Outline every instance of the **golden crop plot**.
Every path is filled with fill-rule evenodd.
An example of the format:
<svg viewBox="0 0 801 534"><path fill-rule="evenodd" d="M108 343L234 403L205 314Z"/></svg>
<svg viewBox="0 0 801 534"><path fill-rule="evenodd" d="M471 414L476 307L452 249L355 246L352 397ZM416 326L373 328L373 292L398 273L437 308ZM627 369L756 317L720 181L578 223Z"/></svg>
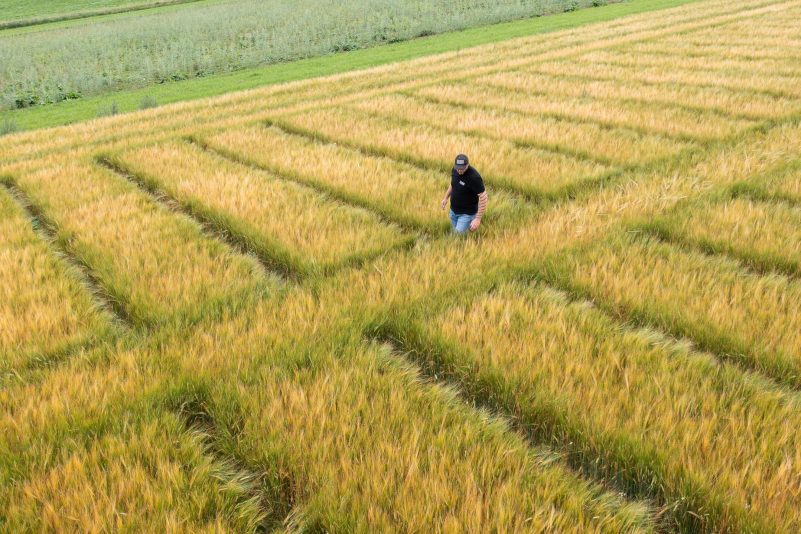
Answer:
<svg viewBox="0 0 801 534"><path fill-rule="evenodd" d="M253 260L236 254L219 242L203 235L196 224L157 205L133 185L107 170L87 163L64 161L59 165L15 177L19 187L26 192L36 206L56 227L58 240L90 268L112 300L119 305L118 311L136 323L150 323L178 317L195 317L204 305L220 305L228 298L242 295L268 285L269 278L264 275Z"/></svg>
<svg viewBox="0 0 801 534"><path fill-rule="evenodd" d="M664 38L657 42L645 42L628 47L627 51L634 53L672 55L678 60L682 57L710 57L722 59L760 60L765 59L789 59L793 58L791 50L776 48L765 48L749 47L727 43L722 43L713 39L706 40L694 35L689 38Z"/></svg>
<svg viewBox="0 0 801 534"><path fill-rule="evenodd" d="M102 336L107 327L106 319L91 300L89 290L79 284L76 274L54 256L46 244L33 232L32 223L4 190L0 187L0 280L4 281L0 287L0 367L13 369L28 362L31 357L48 358Z"/></svg>
<svg viewBox="0 0 801 534"><path fill-rule="evenodd" d="M784 383L795 386L801 383L801 362L798 356L801 345L801 284L781 276L754 277L738 263L724 257L711 258L701 253L639 235L642 231L635 230L570 257L555 259L543 270L546 279L597 300L616 312L657 325L675 334L696 340L702 348L727 355Z"/></svg>
<svg viewBox="0 0 801 534"><path fill-rule="evenodd" d="M801 97L801 89L798 82L798 76L783 76L749 71L741 72L736 71L730 72L723 70L688 69L681 66L681 61L677 59L669 65L637 67L632 65L620 65L611 63L576 61L567 66L561 62L542 63L533 67L532 71L546 74L580 76L591 78L613 80L634 80L649 83L676 83L693 86L715 86L738 90L746 90L796 98Z"/></svg>
<svg viewBox="0 0 801 534"><path fill-rule="evenodd" d="M645 135L623 129L609 129L590 123L563 121L554 118L515 114L501 110L468 108L440 103L436 103L401 95L389 95L353 104L356 108L392 117L401 117L412 122L438 126L458 118L450 128L457 131L530 145L599 160L605 163L624 165L637 165L677 155L681 150L689 148L690 144L676 141L653 135Z"/></svg>
<svg viewBox="0 0 801 534"><path fill-rule="evenodd" d="M254 456L271 445L270 435L284 435L287 462L291 469L304 474L305 491L314 495L314 501L329 509L342 502L354 514L347 530L390 530L400 521L411 530L430 531L443 525L455 531L476 532L508 528L521 532L539 532L550 528L565 532L646 532L653 529L646 505L621 502L586 485L560 463L531 452L519 437L509 432L501 421L495 421L485 413L466 410L448 389L426 386L417 375L381 351L374 349L347 357L344 364L328 364L324 374L311 370L300 373L293 382L264 378L258 388L249 392L245 400L248 414L242 438ZM337 414L330 414L328 406L338 405Z"/></svg>
<svg viewBox="0 0 801 534"><path fill-rule="evenodd" d="M531 148L522 148L510 142L486 139L451 132L444 129L433 130L428 126L383 119L350 109L332 109L281 118L279 123L297 129L310 136L321 136L336 142L341 142L405 161L410 161L447 172L452 166L452 158L458 153L468 153L473 160L481 163L479 170L489 183L537 196L559 196L565 191L578 187L588 182L598 181L613 172L613 168L601 163L589 162L563 155Z"/></svg>
<svg viewBox="0 0 801 534"><path fill-rule="evenodd" d="M760 524L789 527L798 523L798 493L763 490L767 488L792 487L800 475L801 444L790 421L801 423L801 415L785 394L761 385L732 365L719 365L712 357L669 344L654 332L620 329L618 325L586 303L570 303L564 295L541 287L505 286L467 306L446 311L435 322L428 321L421 347L431 346L439 367L477 388L491 388L486 394L516 407L517 415L560 441L570 441L570 448L589 465L607 455L611 464L619 461L638 466L622 476L670 481L656 490L668 493L667 500L706 498L702 505L714 517L708 520L721 529L749 530ZM786 458L785 464L772 461L776 457ZM731 507L717 507L727 501Z"/></svg>
<svg viewBox="0 0 801 534"><path fill-rule="evenodd" d="M719 30L714 32L705 32L692 35L691 43L701 47L720 45L721 41L737 49L749 49L758 53L764 53L772 51L772 57L777 54L781 57L790 56L801 48L801 38L766 36L753 36L750 32L744 33L735 30L723 36Z"/></svg>
<svg viewBox="0 0 801 534"><path fill-rule="evenodd" d="M681 68L691 70L702 70L739 73L745 72L766 74L774 78L798 77L801 73L801 61L789 58L761 59L757 65L750 61L728 58L702 57L704 58L686 57L680 60ZM628 67L642 68L649 67L675 67L678 61L674 55L651 54L633 54L628 51L597 51L582 56L579 60L594 63L611 64Z"/></svg>
<svg viewBox="0 0 801 534"><path fill-rule="evenodd" d="M428 381L404 356L381 345L364 341L353 325L365 320L355 302L339 302L346 314L332 313L341 293L326 290L319 299L300 291L291 293L279 306L264 302L229 322L215 324L182 343L181 365L198 380L209 380L217 385L207 405L237 406L236 449L247 465L266 465L269 472L277 467L292 481L288 497L294 504L298 530L318 519L348 526L348 530L391 530L399 521L415 530L432 530L445 523L458 531L481 532L510 525L517 531L541 531L548 523L565 532L636 532L653 530L653 511L647 503L620 498L582 480L546 448L533 449L501 419L463 403L454 390ZM330 347L330 333L351 337L347 346ZM215 378L235 371L242 381L238 384L221 383ZM344 502L349 513L325 518ZM339 280L363 271L337 272ZM225 356L229 351L238 355L234 360Z"/></svg>
<svg viewBox="0 0 801 534"><path fill-rule="evenodd" d="M492 85L523 89L527 88L533 94L566 95L578 98L588 98L616 100L626 100L692 107L701 110L717 111L753 119L779 117L801 109L801 101L791 98L716 87L691 86L674 83L649 83L633 81L629 79L601 79L533 73L509 73L492 79Z"/></svg>
<svg viewBox="0 0 801 534"><path fill-rule="evenodd" d="M382 223L375 215L363 210L339 204L306 187L278 179L274 176L224 159L187 144L170 143L126 152L114 158L149 183L166 192L194 212L252 243L259 254L302 273L334 267L390 249L408 240L397 229Z"/></svg>
<svg viewBox="0 0 801 534"><path fill-rule="evenodd" d="M333 144L326 144L301 136L291 134L275 127L224 132L204 138L203 142L237 159L241 159L297 180L323 189L357 204L371 207L389 219L411 226L442 231L447 223L438 203L450 182L446 173L430 171L383 157L366 155L358 151ZM489 183L495 216L508 212L515 201L510 195L493 191Z"/></svg>
<svg viewBox="0 0 801 534"><path fill-rule="evenodd" d="M783 202L771 202L757 201L746 198L736 198L729 201L714 199L678 209L651 224L655 230L666 235L668 239L691 243L704 250L733 255L760 270L786 272L795 275L801 274L801 207Z"/></svg>
<svg viewBox="0 0 801 534"><path fill-rule="evenodd" d="M756 122L743 119L727 118L718 115L676 107L655 107L644 102L633 102L586 98L577 98L537 93L536 84L530 85L530 80L518 73L505 73L478 79L476 84L465 86L453 84L428 87L419 90L418 94L444 102L470 106L485 105L513 110L534 115L546 115L637 130L645 133L666 135L689 140L701 140L725 137L754 126Z"/></svg>
<svg viewBox="0 0 801 534"><path fill-rule="evenodd" d="M126 430L121 434L100 437L85 450L64 456L59 464L23 484L4 511L4 524L13 531L74 531L91 532L120 530L186 532L253 531L263 518L251 490L255 483L245 474L236 473L236 468L212 457L203 442L201 433L186 431L183 424L176 416L168 415Z"/></svg>

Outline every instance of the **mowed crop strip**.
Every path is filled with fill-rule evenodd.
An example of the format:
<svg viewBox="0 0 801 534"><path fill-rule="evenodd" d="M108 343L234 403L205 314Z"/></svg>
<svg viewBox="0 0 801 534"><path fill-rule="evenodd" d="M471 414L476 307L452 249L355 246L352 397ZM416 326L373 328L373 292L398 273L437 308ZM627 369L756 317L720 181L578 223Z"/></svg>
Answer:
<svg viewBox="0 0 801 534"><path fill-rule="evenodd" d="M0 530L459 532L798 532L801 528L801 303L801 178L801 122L799 0L699 0L679 8L437 55L368 70L286 84L0 139L0 358ZM466 152L484 178L491 202L478 232L456 239L440 203L458 152Z"/></svg>

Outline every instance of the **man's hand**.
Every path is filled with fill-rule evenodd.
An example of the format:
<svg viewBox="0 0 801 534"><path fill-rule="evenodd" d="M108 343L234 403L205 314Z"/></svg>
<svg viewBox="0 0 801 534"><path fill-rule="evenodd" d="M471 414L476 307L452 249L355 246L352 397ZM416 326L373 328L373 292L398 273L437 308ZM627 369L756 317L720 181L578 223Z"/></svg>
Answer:
<svg viewBox="0 0 801 534"><path fill-rule="evenodd" d="M479 227L481 223L481 219L479 218L474 218L471 222L470 226L470 230L471 232L476 231Z"/></svg>
<svg viewBox="0 0 801 534"><path fill-rule="evenodd" d="M441 209L444 210L445 210L447 206L448 198L446 197L447 198L443 198L441 202Z"/></svg>

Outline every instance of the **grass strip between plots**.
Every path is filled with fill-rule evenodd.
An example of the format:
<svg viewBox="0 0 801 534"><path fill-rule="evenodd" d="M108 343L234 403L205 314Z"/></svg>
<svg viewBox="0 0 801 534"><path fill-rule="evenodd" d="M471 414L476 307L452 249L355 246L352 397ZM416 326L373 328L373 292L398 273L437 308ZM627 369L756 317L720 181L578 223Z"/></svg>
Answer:
<svg viewBox="0 0 801 534"><path fill-rule="evenodd" d="M795 160L779 173L773 173L760 179L739 182L733 186L734 195L770 202L774 201L785 202L796 206L801 205L801 161Z"/></svg>
<svg viewBox="0 0 801 534"><path fill-rule="evenodd" d="M501 99L504 90L482 85L463 106L484 129L494 125L499 141L454 130L430 105L414 116L405 103L434 101L448 82L406 92L395 86L415 78L401 66L343 80L335 90L322 80L78 126L65 132L44 132L26 147L22 135L2 147L7 155L16 142L31 160L8 165L14 181L51 225L60 246L90 269L137 324L162 326L112 346L93 347L30 380L0 389L0 510L0 530L177 530L398 531L705 532L797 532L801 526L801 359L801 282L793 277L758 272L733 258L750 250L793 261L800 219L790 195L800 181L797 168L773 171L799 152L799 120L781 114L752 132L755 121L668 105L647 106L602 98L574 122L583 132L610 132L609 146L587 146L569 157L557 148L570 139L562 118L536 123L552 127L544 151L521 146ZM491 192L491 229L473 239L448 239L440 201L454 152L465 150L484 161L490 189L499 180L506 188ZM426 231L409 249L371 259L359 269L341 269L311 284L279 284L253 259L237 253L199 223L205 218L249 243L246 248L287 252L280 259L297 271L348 260L349 254L391 248L403 235ZM625 165L652 149L667 161L580 201L540 206L506 190L555 196L579 185L582 170ZM565 37L559 58L612 40L621 45L643 20ZM736 106L735 91L694 87L718 106ZM699 27L716 6L739 14L724 0L687 13ZM614 160L616 134L644 143ZM96 154L136 172L136 178L95 165ZM433 60L419 69L446 81L448 63ZM615 113L629 112L624 125L601 124L605 104ZM461 55L466 63L492 61L495 49ZM733 213L759 235L759 248L748 245L754 236L731 222ZM675 118L685 132L646 132ZM272 106L295 102L307 108L283 115ZM516 229L505 225L524 210L532 217ZM272 220L263 199L285 203ZM507 99L526 106L531 98L511 89ZM655 213L660 217L645 233L638 221ZM362 105L355 100L373 89L402 96L371 95ZM309 211L324 212L333 219L318 226ZM320 106L327 93L352 100ZM730 129L739 136L700 146ZM337 224L355 224L335 243ZM529 73L510 81L559 77ZM766 191L788 196L779 201L759 195ZM172 123L156 133L160 117ZM735 185L735 195L715 197Z"/></svg>
<svg viewBox="0 0 801 534"><path fill-rule="evenodd" d="M443 175L450 173L453 165L451 159L460 153L469 154L486 181L536 200L562 198L589 184L596 184L618 173L619 169L596 162L584 160L562 154L518 146L514 142L495 140L451 132L443 128L434 128L393 118L385 118L346 108L316 110L310 113L282 117L272 122L285 130L314 139L341 144L381 157L387 157L422 167Z"/></svg>
<svg viewBox="0 0 801 534"><path fill-rule="evenodd" d="M213 325L184 348L184 373L206 377L211 385L212 416L226 428L229 424L239 429L232 451L249 466L277 465L291 476L293 510L287 522L291 529L358 532L446 530L476 532L510 529L514 531L629 532L653 530L653 510L643 502L626 500L583 480L545 449L531 448L523 436L509 430L505 422L464 402L452 389L428 379L413 365L388 349L362 340L364 318L358 308L346 303L334 307L331 293L319 300L297 291L277 306L265 303L227 323Z"/></svg>
<svg viewBox="0 0 801 534"><path fill-rule="evenodd" d="M176 524L190 524L189 532L249 531L278 527L288 511L280 493L285 483L274 465L265 465L257 474L228 452L224 443L229 430L212 426L206 413L202 386L194 379L176 375L176 365L186 333L177 335L178 343L167 338L133 349L104 347L45 375L40 383L28 383L2 391L0 398L0 503L4 512L0 524L13 530L91 531L160 529L174 531Z"/></svg>
<svg viewBox="0 0 801 534"><path fill-rule="evenodd" d="M528 76L524 71L495 74L480 78L471 87L452 83L422 88L414 93L442 102L474 106L490 106L517 111L532 116L545 115L614 127L631 129L647 135L660 135L687 142L706 141L721 139L756 126L755 120L729 118L707 111L697 111L675 106L656 106L650 103L619 100L580 98L558 94L541 94L529 92L530 83L536 88L536 76ZM580 87L582 82L577 81L575 86Z"/></svg>
<svg viewBox="0 0 801 534"><path fill-rule="evenodd" d="M698 69L680 69L675 66L642 67L578 61L569 65L553 63L544 63L538 65L531 70L539 73L581 76L604 80L632 80L650 83L676 83L694 86L721 87L739 91L749 91L770 96L796 98L801 96L801 90L798 86L797 79L764 73L745 73Z"/></svg>
<svg viewBox="0 0 801 534"><path fill-rule="evenodd" d="M188 333L182 330L149 346L116 353L103 365L82 364L50 374L42 385L16 388L0 396L0 428L17 431L0 433L0 476L16 483L0 485L0 502L19 525L103 525L109 519L119 526L140 524L139 513L111 517L96 505L113 502L120 510L141 510L148 524L159 524L172 511L185 521L230 519L251 524L266 512L296 529L359 532L408 528L429 532L442 524L458 531L513 527L517 531L610 532L653 532L653 510L644 502L628 501L578 477L545 449L532 449L501 420L464 404L450 389L426 381L415 368L383 348L363 343L360 332L341 328L349 318L299 291L291 301L256 306L248 318L241 316ZM104 447L133 429L142 429L142 440L131 438L114 447L107 475L93 480ZM208 447L181 433L177 420L164 410L178 414L191 427L209 434ZM165 447L149 430L157 416L179 447ZM156 502L172 502L172 506L143 509L141 497L151 491ZM73 514L60 514L46 507L63 499ZM171 468L140 471L144 463L157 466L183 464L179 474ZM57 478L73 473L62 494L55 495ZM41 495L47 513L41 514L40 502L26 496ZM186 488L186 476L198 478ZM14 454L25 445L24 458ZM199 515L197 503L208 503ZM91 488L89 503L82 492Z"/></svg>
<svg viewBox="0 0 801 534"><path fill-rule="evenodd" d="M666 216L643 225L644 229L657 235L661 238L679 244L689 244L711 254L726 254L736 257L755 270L764 274L774 272L783 273L796 278L801 277L801 207L787 202L753 200L745 197L731 198L727 195L721 195L716 198L709 198L688 202L672 211Z"/></svg>
<svg viewBox="0 0 801 534"><path fill-rule="evenodd" d="M573 74L549 74L530 72L507 72L484 80L500 87L507 86L514 89L528 88L532 95L542 94L564 96L576 98L597 98L607 100L624 100L654 105L681 106L702 111L713 111L727 114L733 117L755 119L776 118L799 110L798 100L786 97L779 97L751 92L718 87L698 86L666 82L646 82L629 79L601 79Z"/></svg>
<svg viewBox="0 0 801 534"><path fill-rule="evenodd" d="M606 128L593 123L569 121L548 117L519 114L498 108L460 106L397 94L369 98L355 103L353 107L389 117L399 117L414 123L419 123L434 127L446 125L449 130L505 141L510 141L522 146L529 146L596 161L609 165L620 165L637 166L674 156L692 145L653 135L643 135L633 131L619 128Z"/></svg>
<svg viewBox="0 0 801 534"><path fill-rule="evenodd" d="M339 145L320 142L273 127L256 127L239 130L231 130L203 137L201 142L233 159L258 166L282 176L323 190L345 201L374 210L387 219L412 229L424 230L431 233L444 233L449 227L446 215L438 204L450 182L448 173L423 169L385 157L370 155ZM509 194L492 191L493 208L489 221L501 220L513 210L516 199Z"/></svg>
<svg viewBox="0 0 801 534"><path fill-rule="evenodd" d="M59 463L20 484L4 511L4 526L13 531L108 531L121 529L135 531L176 531L176 524L185 532L253 531L268 524L267 514L259 507L260 498L251 474L239 472L227 461L212 456L201 432L185 428L184 422L174 414L166 413L148 421L135 421L120 432L99 436L83 449L59 454Z"/></svg>

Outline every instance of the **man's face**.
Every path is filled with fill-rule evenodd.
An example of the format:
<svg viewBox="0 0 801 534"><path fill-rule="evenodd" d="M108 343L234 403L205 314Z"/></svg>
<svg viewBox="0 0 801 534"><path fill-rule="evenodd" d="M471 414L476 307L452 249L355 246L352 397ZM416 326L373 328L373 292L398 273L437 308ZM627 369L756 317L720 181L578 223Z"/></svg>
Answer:
<svg viewBox="0 0 801 534"><path fill-rule="evenodd" d="M466 173L467 168L466 167L464 168L458 168L456 169L458 174L460 175L464 175L465 171Z"/></svg>

